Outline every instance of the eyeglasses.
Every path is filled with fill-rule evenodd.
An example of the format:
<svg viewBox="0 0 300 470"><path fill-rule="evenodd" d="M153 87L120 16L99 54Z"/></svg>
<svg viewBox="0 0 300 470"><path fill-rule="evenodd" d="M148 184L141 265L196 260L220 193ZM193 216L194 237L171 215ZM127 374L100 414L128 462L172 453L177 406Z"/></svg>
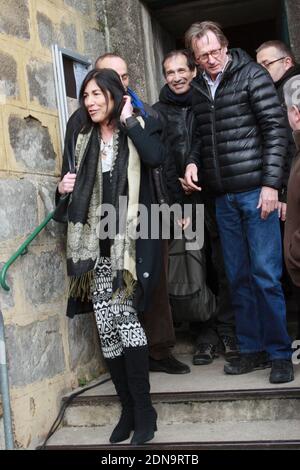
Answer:
<svg viewBox="0 0 300 470"><path fill-rule="evenodd" d="M216 59L220 57L221 53L221 52L223 48L221 46L221 48L214 50L211 51L207 53L201 55L197 57L196 58L197 61L200 61L204 63L208 61L209 60L209 56L211 56Z"/></svg>
<svg viewBox="0 0 300 470"><path fill-rule="evenodd" d="M279 58L267 63L262 63L263 66L267 69L274 63L280 60L282 60L286 58L286 56Z"/></svg>

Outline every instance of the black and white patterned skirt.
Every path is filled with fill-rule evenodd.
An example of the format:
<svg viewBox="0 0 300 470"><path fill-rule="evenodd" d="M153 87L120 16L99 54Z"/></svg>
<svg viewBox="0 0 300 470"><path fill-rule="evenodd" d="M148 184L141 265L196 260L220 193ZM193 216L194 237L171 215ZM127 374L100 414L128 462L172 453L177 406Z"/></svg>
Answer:
<svg viewBox="0 0 300 470"><path fill-rule="evenodd" d="M148 345L145 333L141 325L134 307L132 298L124 298L121 291L112 301L112 275L110 258L105 257L101 257L95 269L95 278L94 285L92 289L92 301L103 354L105 358L113 358L122 355L124 348L142 346Z"/></svg>

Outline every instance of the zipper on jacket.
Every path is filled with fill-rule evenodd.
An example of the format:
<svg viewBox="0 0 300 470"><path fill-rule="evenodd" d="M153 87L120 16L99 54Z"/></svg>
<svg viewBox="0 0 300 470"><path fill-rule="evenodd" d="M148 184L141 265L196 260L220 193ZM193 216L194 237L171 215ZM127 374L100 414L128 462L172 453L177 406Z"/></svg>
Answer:
<svg viewBox="0 0 300 470"><path fill-rule="evenodd" d="M188 114L189 108L183 108L184 114L183 122L184 122L185 127L185 131L186 137L187 147L186 147L189 154L190 148L190 138L188 124L187 122L188 118Z"/></svg>
<svg viewBox="0 0 300 470"><path fill-rule="evenodd" d="M215 114L215 102L216 101L212 100L211 105L213 119L212 120L212 124L213 130L212 128L213 144L213 157L215 162L216 172L217 181L219 186L220 191L223 192L221 176L220 167L218 159L217 146L216 135Z"/></svg>
<svg viewBox="0 0 300 470"><path fill-rule="evenodd" d="M217 182L219 186L220 191L222 191L222 183L221 176L220 167L218 159L217 145L216 136L216 132L215 105L215 100L212 95L211 90L208 84L204 78L204 80L209 93L210 99L210 105L212 112L212 135L213 145L212 149L213 157L215 163L216 173ZM217 92L220 85L220 83L217 89L216 88L215 97Z"/></svg>

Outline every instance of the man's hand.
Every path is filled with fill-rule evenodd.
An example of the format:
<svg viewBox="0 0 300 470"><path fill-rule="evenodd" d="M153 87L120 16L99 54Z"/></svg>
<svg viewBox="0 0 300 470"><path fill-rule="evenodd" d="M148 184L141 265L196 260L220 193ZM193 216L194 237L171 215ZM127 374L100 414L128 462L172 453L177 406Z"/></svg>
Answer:
<svg viewBox="0 0 300 470"><path fill-rule="evenodd" d="M76 175L77 174L68 172L63 178L59 184L58 185L58 191L61 195L72 192L74 188L76 177Z"/></svg>
<svg viewBox="0 0 300 470"><path fill-rule="evenodd" d="M278 217L284 222L286 220L287 204L283 202L278 202Z"/></svg>
<svg viewBox="0 0 300 470"><path fill-rule="evenodd" d="M189 226L191 221L190 217L186 217L188 218L179 219L177 220L177 224L184 230Z"/></svg>
<svg viewBox="0 0 300 470"><path fill-rule="evenodd" d="M192 191L187 185L185 181L185 179L181 178L179 178L179 180L181 184L182 188L186 195L190 195L192 192Z"/></svg>
<svg viewBox="0 0 300 470"><path fill-rule="evenodd" d="M201 191L202 188L196 185L195 182L198 182L198 169L196 164L192 163L188 165L187 165L185 173L185 182L188 188L192 191Z"/></svg>
<svg viewBox="0 0 300 470"><path fill-rule="evenodd" d="M263 186L260 194L259 201L257 207L258 209L261 208L261 218L265 220L269 215L272 212L276 209L278 209L278 190L268 187Z"/></svg>

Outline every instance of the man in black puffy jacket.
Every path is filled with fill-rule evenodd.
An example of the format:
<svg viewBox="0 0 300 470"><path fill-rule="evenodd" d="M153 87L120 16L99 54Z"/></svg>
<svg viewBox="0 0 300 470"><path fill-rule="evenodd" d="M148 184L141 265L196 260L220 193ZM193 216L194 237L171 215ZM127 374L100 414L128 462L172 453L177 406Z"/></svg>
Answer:
<svg viewBox="0 0 300 470"><path fill-rule="evenodd" d="M162 65L166 84L161 90L159 100L153 107L158 113L163 125L163 139L167 152L165 167L166 179L172 203L205 203L205 212L206 232L209 236L213 266L217 276L218 289L214 286L214 291L218 293L218 304L215 318L201 324L201 330L196 342L196 350L192 360L195 365L205 365L211 363L217 355L218 350L223 350L227 360L237 356L237 350L235 336L235 322L224 266L222 251L213 209L214 201L207 193L203 199L202 194L186 191L182 187L180 182L184 185L184 175L187 158L190 152L195 121L192 109L192 92L191 83L196 74L196 65L189 50L175 50L170 52L164 57ZM211 276L216 284L215 276Z"/></svg>
<svg viewBox="0 0 300 470"><path fill-rule="evenodd" d="M287 333L285 303L280 280L282 268L281 240L278 216L278 192L281 188L287 142L284 118L273 83L269 74L240 49L227 50L228 42L218 24L209 21L193 24L186 33L186 43L193 51L196 62L202 70L192 83L194 90L192 105L196 120L196 130L185 176L187 185L193 190L200 190L199 183L208 186L216 195L216 214L221 240L226 270L231 289L232 303L235 310L237 334L241 353L239 359L224 367L226 374L241 374L268 367L268 358L272 363L270 383L281 383L293 380L293 368L291 360L291 342Z"/></svg>

